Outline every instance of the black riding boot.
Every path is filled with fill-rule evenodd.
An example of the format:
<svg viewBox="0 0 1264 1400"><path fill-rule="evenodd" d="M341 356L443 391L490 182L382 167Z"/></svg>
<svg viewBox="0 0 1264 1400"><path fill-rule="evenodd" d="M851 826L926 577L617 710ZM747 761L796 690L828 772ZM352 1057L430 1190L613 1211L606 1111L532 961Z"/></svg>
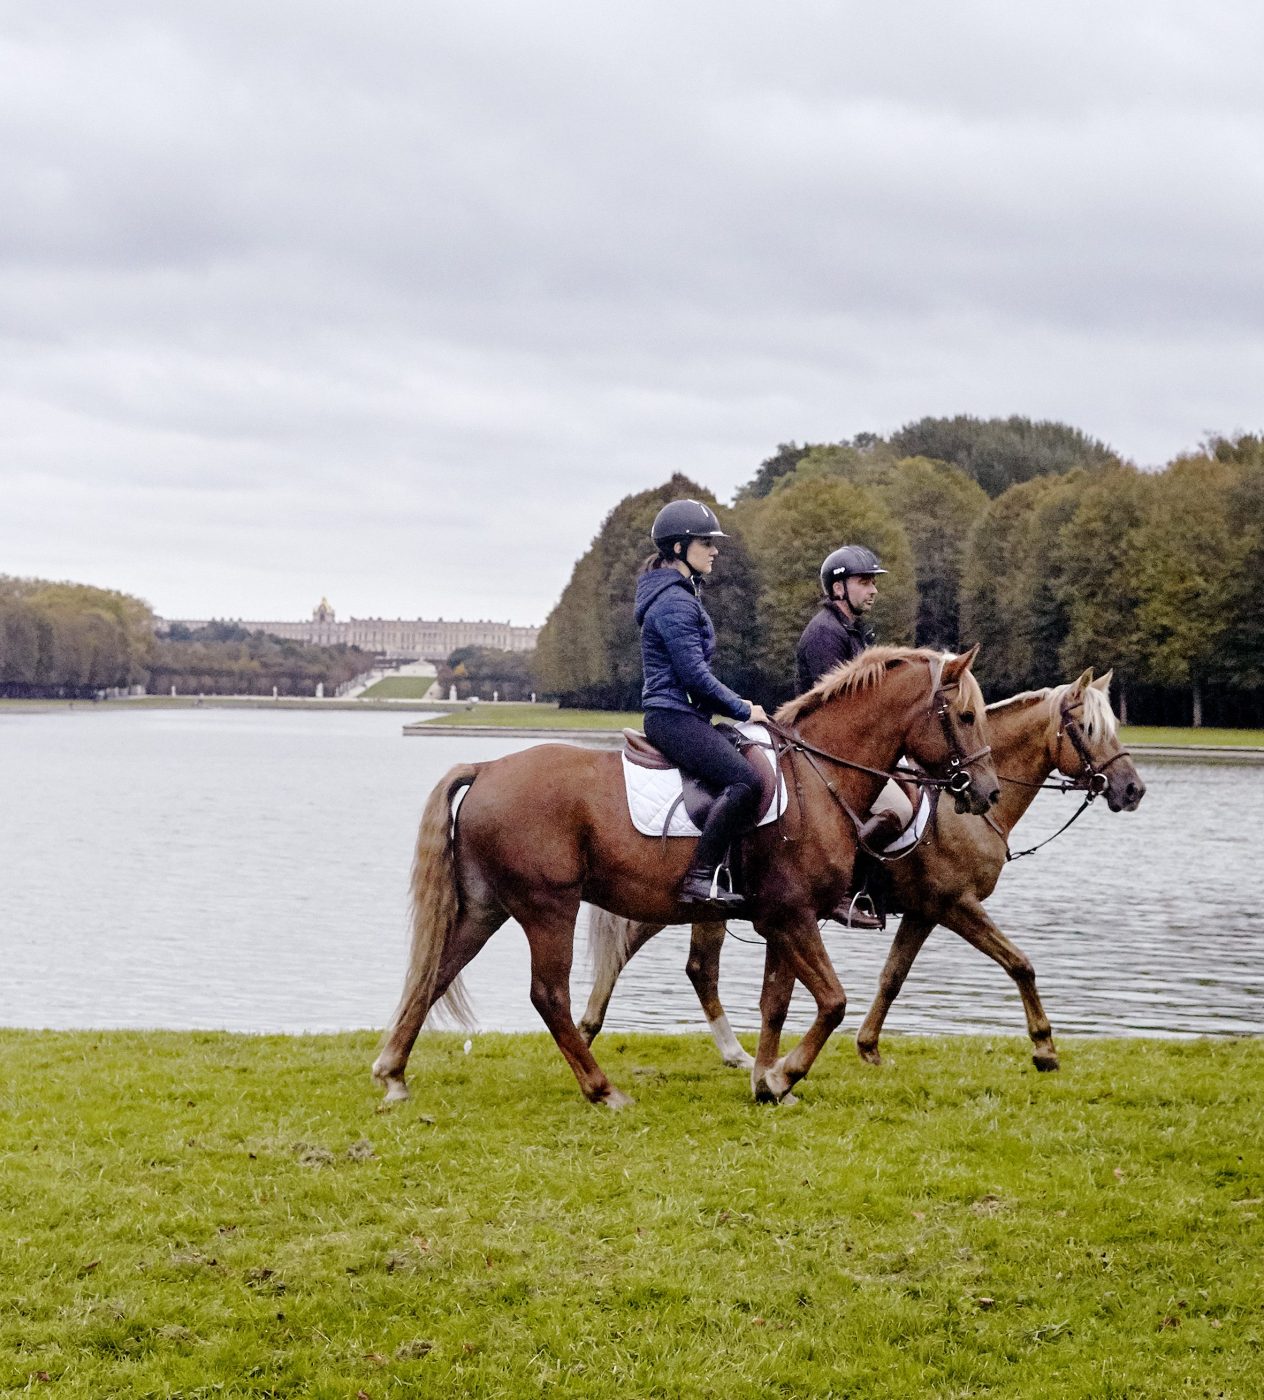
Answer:
<svg viewBox="0 0 1264 1400"><path fill-rule="evenodd" d="M683 880L677 899L682 906L704 908L709 912L732 912L741 908L744 902L741 896L719 886L716 880L716 871L725 853L743 826L757 795L739 787L725 789L711 808L701 832L693 860Z"/></svg>

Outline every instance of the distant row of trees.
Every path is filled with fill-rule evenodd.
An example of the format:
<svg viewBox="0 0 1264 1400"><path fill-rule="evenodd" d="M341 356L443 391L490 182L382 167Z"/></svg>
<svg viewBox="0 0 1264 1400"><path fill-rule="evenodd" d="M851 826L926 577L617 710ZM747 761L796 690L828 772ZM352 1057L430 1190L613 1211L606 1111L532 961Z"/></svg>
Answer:
<svg viewBox="0 0 1264 1400"><path fill-rule="evenodd" d="M1141 472L1074 428L1062 424L959 418L922 420L885 439L869 433L839 444L783 445L720 516L730 534L706 597L721 638L716 668L733 686L764 701L780 700L792 689L794 643L817 603L819 562L841 542L860 541L877 550L889 569L873 619L884 641L953 648L983 642L977 673L992 697L1058 682L1087 665L1115 668L1120 702L1133 722L1264 723L1264 441L1258 436L1217 437L1158 472ZM543 628L535 661L540 687L566 704L633 708L640 698L639 644L630 604L637 568L649 549L648 528L661 504L686 494L714 502L704 487L679 474L658 488L627 497L610 513Z"/></svg>
<svg viewBox="0 0 1264 1400"><path fill-rule="evenodd" d="M329 696L340 686L373 667L373 654L347 645L323 646L246 630L232 624L214 623L193 632L183 627L156 639L149 665L149 690L160 693L175 687L179 693L246 695L271 695L274 688L279 696L312 696L319 684Z"/></svg>
<svg viewBox="0 0 1264 1400"><path fill-rule="evenodd" d="M153 645L153 616L144 602L123 593L76 584L0 576L0 695L87 695L101 689L142 684L147 680L149 659Z"/></svg>
<svg viewBox="0 0 1264 1400"><path fill-rule="evenodd" d="M459 699L467 699L473 696L486 700L496 696L503 701L528 701L538 688L533 669L532 653L479 646L466 646L458 649L450 655L445 664L438 667L438 682L441 695L447 697L454 686Z"/></svg>
<svg viewBox="0 0 1264 1400"><path fill-rule="evenodd" d="M137 687L164 693L174 686L181 693L226 694L312 694L320 683L328 693L372 666L373 656L356 648L314 646L218 623L193 631L178 627L165 637L155 635L155 618L146 603L127 594L83 585L0 576L0 695L11 697L90 697L105 691Z"/></svg>

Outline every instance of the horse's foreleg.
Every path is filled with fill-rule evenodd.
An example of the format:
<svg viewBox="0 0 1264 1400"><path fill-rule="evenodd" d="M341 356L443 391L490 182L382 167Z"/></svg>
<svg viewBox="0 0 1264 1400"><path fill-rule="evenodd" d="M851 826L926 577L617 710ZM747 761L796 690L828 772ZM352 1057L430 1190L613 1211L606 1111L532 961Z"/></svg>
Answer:
<svg viewBox="0 0 1264 1400"><path fill-rule="evenodd" d="M874 1065L880 1064L879 1037L887 1014L902 988L909 971L935 924L917 915L904 914L893 940L880 976L875 998L857 1034L856 1043L861 1058Z"/></svg>
<svg viewBox="0 0 1264 1400"><path fill-rule="evenodd" d="M793 1103L797 1101L790 1092L790 1083L777 1059L782 1031L793 993L795 978L780 937L773 934L766 934L765 970L760 1000L761 1030L754 1063L751 1070L752 1091L757 1101Z"/></svg>
<svg viewBox="0 0 1264 1400"><path fill-rule="evenodd" d="M1050 1024L1037 991L1034 968L1027 956L1002 932L979 903L972 899L962 899L942 918L942 922L1000 965L1013 980L1022 999L1029 1035L1033 1045L1033 1063L1041 1071L1057 1070L1059 1062Z"/></svg>
<svg viewBox="0 0 1264 1400"><path fill-rule="evenodd" d="M631 1103L631 1099L613 1086L600 1068L572 1019L570 1002L569 983L573 954L574 928L579 902L577 893L572 902L559 900L552 906L517 912L529 941L531 956L531 999L576 1077L582 1092L591 1101L616 1109Z"/></svg>
<svg viewBox="0 0 1264 1400"><path fill-rule="evenodd" d="M590 1045L602 1028L615 985L623 969L639 949L665 926L660 924L640 923L624 919L594 906L590 913L588 936L594 979L586 1008L578 1028L585 1042Z"/></svg>
<svg viewBox="0 0 1264 1400"><path fill-rule="evenodd" d="M818 1005L816 1018L797 1046L773 1066L766 1079L775 1089L779 1074L790 1087L805 1076L831 1034L843 1019L846 1007L846 995L826 950L814 917L809 913L796 920L783 936L785 957L794 978L802 982Z"/></svg>
<svg viewBox="0 0 1264 1400"><path fill-rule="evenodd" d="M727 927L724 922L695 922L692 927L690 950L686 970L707 1020L713 1037L725 1065L733 1068L752 1069L755 1060L741 1045L731 1027L719 997L718 986L720 961Z"/></svg>

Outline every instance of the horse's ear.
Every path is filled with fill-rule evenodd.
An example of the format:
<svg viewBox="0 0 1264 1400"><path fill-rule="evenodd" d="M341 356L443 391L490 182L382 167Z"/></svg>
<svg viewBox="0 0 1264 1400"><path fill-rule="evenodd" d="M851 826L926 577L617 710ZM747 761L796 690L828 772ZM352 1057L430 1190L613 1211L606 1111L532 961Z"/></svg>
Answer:
<svg viewBox="0 0 1264 1400"><path fill-rule="evenodd" d="M1113 668L1096 680L1092 682L1092 688L1096 689L1109 696L1110 687L1113 677Z"/></svg>
<svg viewBox="0 0 1264 1400"><path fill-rule="evenodd" d="M968 652L951 658L946 661L942 672L944 684L959 684L964 675L970 671L973 662L980 648L977 642Z"/></svg>
<svg viewBox="0 0 1264 1400"><path fill-rule="evenodd" d="M1070 693L1075 694L1082 693L1093 681L1093 669L1090 667L1084 671L1070 688Z"/></svg>

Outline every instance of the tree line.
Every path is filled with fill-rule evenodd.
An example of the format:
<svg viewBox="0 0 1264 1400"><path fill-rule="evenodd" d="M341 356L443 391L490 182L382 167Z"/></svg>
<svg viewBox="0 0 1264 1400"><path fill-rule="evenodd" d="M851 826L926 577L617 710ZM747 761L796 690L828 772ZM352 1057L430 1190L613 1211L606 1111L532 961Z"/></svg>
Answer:
<svg viewBox="0 0 1264 1400"><path fill-rule="evenodd" d="M175 688L178 693L248 695L312 696L320 685L326 695L333 695L339 686L372 669L374 654L348 645L318 645L298 640L278 638L261 631L250 632L231 623L213 623L197 630L174 626L167 636L156 638L149 666L149 689L160 694Z"/></svg>
<svg viewBox="0 0 1264 1400"><path fill-rule="evenodd" d="M690 495L716 506L729 535L705 596L720 636L716 670L735 688L768 704L792 692L794 644L820 598L817 571L824 556L843 542L863 542L878 552L888 569L872 619L883 641L956 649L981 641L977 672L989 698L1060 682L1087 665L1116 669L1116 702L1132 723L1264 724L1264 439L1257 435L1216 436L1154 473L1136 469L1099 442L1064 424L960 418L920 420L885 438L869 433L836 444L783 444L725 510L702 485L682 475L619 501L584 554L542 631L534 665L540 688L569 705L632 708L640 701L639 643L631 606L636 571L649 550L648 529L658 509L669 500Z"/></svg>
<svg viewBox="0 0 1264 1400"><path fill-rule="evenodd" d="M139 687L163 694L174 686L179 693L227 694L312 695L319 683L327 693L371 667L371 654L344 646L321 647L249 632L230 624L215 623L195 631L176 626L167 636L156 635L154 614L144 601L120 592L77 584L0 576L0 696L88 698L109 690Z"/></svg>
<svg viewBox="0 0 1264 1400"><path fill-rule="evenodd" d="M486 701L496 695L501 701L529 701L538 688L534 674L532 653L473 645L456 649L436 671L440 694L446 698L454 687L458 699L467 699L474 695Z"/></svg>

